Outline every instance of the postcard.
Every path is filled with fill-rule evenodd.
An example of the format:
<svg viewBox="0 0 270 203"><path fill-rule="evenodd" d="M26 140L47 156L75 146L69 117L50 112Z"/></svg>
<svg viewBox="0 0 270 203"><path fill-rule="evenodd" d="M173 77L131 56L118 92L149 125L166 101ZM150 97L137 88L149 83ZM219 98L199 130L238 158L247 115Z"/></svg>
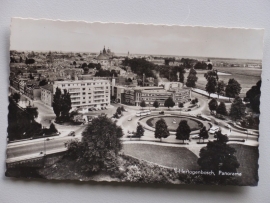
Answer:
<svg viewBox="0 0 270 203"><path fill-rule="evenodd" d="M22 178L39 178L53 180L104 181L167 184L200 184L254 186L258 184L258 178L260 95L263 49L263 29L223 28L192 26L110 23L11 18L9 95L6 161L6 176Z"/></svg>

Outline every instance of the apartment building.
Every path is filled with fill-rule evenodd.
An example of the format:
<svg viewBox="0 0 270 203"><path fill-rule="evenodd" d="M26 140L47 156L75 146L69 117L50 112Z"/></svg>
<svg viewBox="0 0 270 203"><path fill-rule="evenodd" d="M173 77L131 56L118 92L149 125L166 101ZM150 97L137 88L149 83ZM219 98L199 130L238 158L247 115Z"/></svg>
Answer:
<svg viewBox="0 0 270 203"><path fill-rule="evenodd" d="M93 107L106 106L110 104L110 81L108 80L73 80L71 81L55 81L53 87L53 92L55 93L57 87L63 91L61 92L63 92L65 88L69 93L71 98L72 107Z"/></svg>

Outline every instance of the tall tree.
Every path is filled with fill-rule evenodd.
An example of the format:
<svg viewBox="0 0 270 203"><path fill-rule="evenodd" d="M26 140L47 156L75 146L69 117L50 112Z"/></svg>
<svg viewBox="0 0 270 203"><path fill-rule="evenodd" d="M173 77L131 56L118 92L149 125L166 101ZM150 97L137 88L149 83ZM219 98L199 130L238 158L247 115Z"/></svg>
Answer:
<svg viewBox="0 0 270 203"><path fill-rule="evenodd" d="M230 116L234 119L236 120L237 119L241 119L245 114L245 110L246 108L242 101L242 99L238 96L236 96L231 106L230 112Z"/></svg>
<svg viewBox="0 0 270 203"><path fill-rule="evenodd" d="M200 129L199 136L201 140L202 138L204 143L204 139L208 139L209 137L208 131L207 131L205 126L202 126L204 127Z"/></svg>
<svg viewBox="0 0 270 203"><path fill-rule="evenodd" d="M206 88L205 88L208 93L209 93L209 97L210 99L210 94L213 93L215 93L217 89L217 81L215 77L208 77L207 79L208 81L206 85Z"/></svg>
<svg viewBox="0 0 270 203"><path fill-rule="evenodd" d="M140 103L140 105L142 108L146 107L146 104L144 100L143 99Z"/></svg>
<svg viewBox="0 0 270 203"><path fill-rule="evenodd" d="M208 104L209 108L209 109L211 112L214 111L216 111L218 106L218 104L217 100L213 98L213 100L212 98Z"/></svg>
<svg viewBox="0 0 270 203"><path fill-rule="evenodd" d="M52 122L49 128L49 130L52 134L53 133L59 132L58 131L53 123Z"/></svg>
<svg viewBox="0 0 270 203"><path fill-rule="evenodd" d="M213 181L217 184L222 183L226 183L227 180L231 178L231 176L222 176L220 175L220 171L225 172L230 172L234 173L237 172L237 167L238 169L240 165L235 155L236 150L228 145L227 144L228 139L227 136L223 135L220 133L217 140L208 142L206 147L202 148L200 151L198 162L197 162L202 170L205 171L210 171L212 170L215 174L215 176L209 177L203 177Z"/></svg>
<svg viewBox="0 0 270 203"><path fill-rule="evenodd" d="M158 108L160 104L159 103L156 99L153 104L153 107Z"/></svg>
<svg viewBox="0 0 270 203"><path fill-rule="evenodd" d="M212 77L216 78L217 82L219 80L218 73L218 71L216 70L212 70L208 71L208 72L204 74L204 76L208 81L208 78Z"/></svg>
<svg viewBox="0 0 270 203"><path fill-rule="evenodd" d="M190 68L189 74L187 78L186 86L188 87L192 87L194 88L196 87L196 83L198 79L199 78L195 75L197 74L196 70L192 68L191 70Z"/></svg>
<svg viewBox="0 0 270 203"><path fill-rule="evenodd" d="M220 102L220 103L216 110L217 114L220 114L225 116L228 115L228 114L225 103L224 102Z"/></svg>
<svg viewBox="0 0 270 203"><path fill-rule="evenodd" d="M251 108L257 113L260 113L260 103L261 89L260 91L261 87L261 80L257 82L256 85L251 87L251 89L249 89L246 93L246 98L249 100Z"/></svg>
<svg viewBox="0 0 270 203"><path fill-rule="evenodd" d="M160 140L161 143L162 139L162 138L166 138L170 135L169 132L168 127L164 119L161 119L157 121L155 125L155 138L161 139Z"/></svg>
<svg viewBox="0 0 270 203"><path fill-rule="evenodd" d="M58 120L60 116L62 106L62 102L61 91L57 86L56 91L53 97L53 102L52 104L53 110L56 116L57 121Z"/></svg>
<svg viewBox="0 0 270 203"><path fill-rule="evenodd" d="M176 131L176 139L182 140L184 144L185 139L186 140L189 140L191 130L189 125L188 124L186 120L181 120L178 127Z"/></svg>
<svg viewBox="0 0 270 203"><path fill-rule="evenodd" d="M62 101L61 110L61 115L65 120L69 120L69 111L70 111L72 107L71 106L71 100L69 92L65 89L64 88L64 93L63 93L61 101Z"/></svg>
<svg viewBox="0 0 270 203"><path fill-rule="evenodd" d="M219 96L225 92L225 88L226 86L224 82L225 81L220 80L219 82L218 80L217 86L217 90L216 91L219 99Z"/></svg>
<svg viewBox="0 0 270 203"><path fill-rule="evenodd" d="M144 129L141 124L138 124L136 132L136 137L139 137L139 140L143 135L144 137Z"/></svg>
<svg viewBox="0 0 270 203"><path fill-rule="evenodd" d="M241 89L241 85L233 78L231 79L229 79L228 84L226 87L225 92L227 97L229 97L229 99L232 98L234 98L240 94Z"/></svg>
<svg viewBox="0 0 270 203"><path fill-rule="evenodd" d="M118 154L122 147L120 138L124 135L121 127L117 126L115 122L105 116L99 116L98 118L94 118L90 124L87 127L82 134L82 141L78 142L74 141L68 144L68 153L71 154L73 159L80 163L82 172L97 172L102 170L111 171L117 170L118 165L117 160Z"/></svg>
<svg viewBox="0 0 270 203"><path fill-rule="evenodd" d="M166 107L171 108L169 107L174 107L175 106L175 102L173 101L172 97L169 97L169 98L165 100L164 105Z"/></svg>

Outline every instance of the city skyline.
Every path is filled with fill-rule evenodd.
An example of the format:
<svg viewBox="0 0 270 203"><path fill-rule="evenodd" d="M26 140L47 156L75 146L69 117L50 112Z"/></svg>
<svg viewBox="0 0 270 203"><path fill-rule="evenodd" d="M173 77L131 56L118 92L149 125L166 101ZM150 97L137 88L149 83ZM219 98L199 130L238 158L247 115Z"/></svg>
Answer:
<svg viewBox="0 0 270 203"><path fill-rule="evenodd" d="M132 54L174 56L207 57L222 58L232 58L262 60L263 33L263 29L216 28L210 27L174 26L158 25L131 24L109 23L88 23L80 21L59 21L12 18L10 50L33 51L43 51L80 52L97 53L105 46L114 52L119 54L128 53Z"/></svg>

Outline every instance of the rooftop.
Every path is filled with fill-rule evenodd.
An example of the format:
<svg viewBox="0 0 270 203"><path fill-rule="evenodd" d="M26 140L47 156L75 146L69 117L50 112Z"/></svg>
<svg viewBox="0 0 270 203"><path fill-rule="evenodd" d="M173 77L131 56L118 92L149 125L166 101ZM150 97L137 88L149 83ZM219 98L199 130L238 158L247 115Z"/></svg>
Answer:
<svg viewBox="0 0 270 203"><path fill-rule="evenodd" d="M40 87L40 88L48 90L51 92L53 92L53 85L52 84L49 84L45 85Z"/></svg>

